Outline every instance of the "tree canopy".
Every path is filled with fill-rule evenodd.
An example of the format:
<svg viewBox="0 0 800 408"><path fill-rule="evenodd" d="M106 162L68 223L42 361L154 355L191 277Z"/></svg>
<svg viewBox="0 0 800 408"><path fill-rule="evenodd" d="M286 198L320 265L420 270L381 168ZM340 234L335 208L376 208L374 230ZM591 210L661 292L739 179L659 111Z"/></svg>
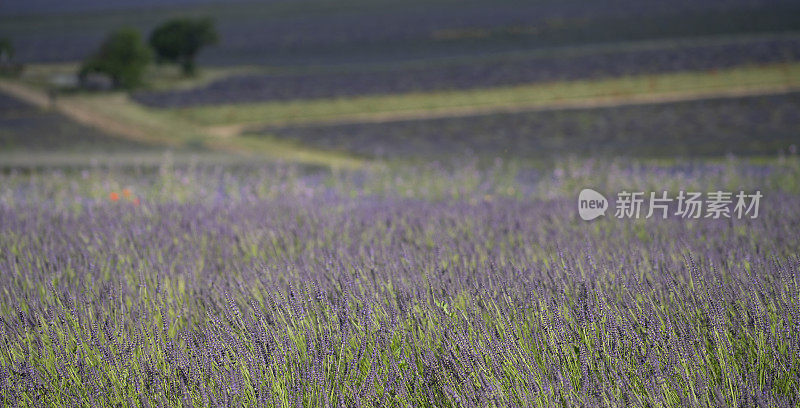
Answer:
<svg viewBox="0 0 800 408"><path fill-rule="evenodd" d="M156 53L157 62L171 62L180 64L185 74L190 75L195 72L195 58L200 49L205 46L216 43L218 39L218 34L211 19L206 18L202 19L179 18L168 21L154 30L149 39L149 43Z"/></svg>
<svg viewBox="0 0 800 408"><path fill-rule="evenodd" d="M108 75L113 82L115 87L132 88L140 84L142 76L151 59L151 51L143 42L141 36L137 30L132 28L122 28L110 34L97 51L86 60L80 70L80 77L84 78L91 73L100 73Z"/></svg>

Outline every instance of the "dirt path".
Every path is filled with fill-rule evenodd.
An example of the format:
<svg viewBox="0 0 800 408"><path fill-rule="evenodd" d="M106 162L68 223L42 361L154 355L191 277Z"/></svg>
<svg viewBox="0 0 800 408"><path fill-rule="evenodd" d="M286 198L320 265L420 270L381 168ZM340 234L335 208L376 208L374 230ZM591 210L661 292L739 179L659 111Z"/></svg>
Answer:
<svg viewBox="0 0 800 408"><path fill-rule="evenodd" d="M54 105L48 96L43 92L18 83L0 79L0 91L10 95L43 109L52 109L74 121L97 129L109 135L137 141L150 142L156 141L148 133L138 128L98 113L68 98L56 98Z"/></svg>
<svg viewBox="0 0 800 408"><path fill-rule="evenodd" d="M273 141L225 137L190 123L179 124L159 122L148 116L125 116L117 117L108 113L117 102L124 107L127 102L124 95L111 95L101 102L112 105L99 109L91 103L72 97L59 98L54 105L45 92L16 82L0 79L0 92L5 93L42 109L51 109L74 121L97 129L110 136L168 146L182 146L185 142L176 133L187 133L208 136L204 141L204 145L213 151L233 154L251 158L266 158L310 164L329 166L333 168L357 168L364 164L363 160L344 155ZM61 162L64 158L59 155Z"/></svg>
<svg viewBox="0 0 800 408"><path fill-rule="evenodd" d="M800 92L800 86L776 85L778 86L750 86L722 89L717 88L643 94L612 95L600 97L562 99L556 98L524 104L481 106L467 106L344 115L330 118L308 118L295 122L244 123L205 127L200 130L211 138L230 139L252 130L272 126L292 125L297 126L316 126L363 123L381 123L399 121L462 117L496 114L628 106L660 104L710 99L773 95ZM133 140L149 142L169 142L163 138L151 134L135 124L129 124L99 113L69 98L59 99L53 107L45 93L21 84L6 80L0 80L0 91L11 95L45 109L52 108L77 122L94 127L106 133Z"/></svg>
<svg viewBox="0 0 800 408"><path fill-rule="evenodd" d="M550 111L576 109L609 108L625 106L665 104L678 102L758 96L778 95L796 92L800 92L800 86L753 86L722 89L716 88L704 90L700 89L663 93L617 95L598 97L563 99L555 98L551 100L525 104L481 106L467 106L371 113L338 116L333 118L314 118L299 120L295 122L273 122L260 124L246 123L206 127L209 132L222 137L232 137L248 131L273 126L316 126L390 122L463 117L498 114Z"/></svg>

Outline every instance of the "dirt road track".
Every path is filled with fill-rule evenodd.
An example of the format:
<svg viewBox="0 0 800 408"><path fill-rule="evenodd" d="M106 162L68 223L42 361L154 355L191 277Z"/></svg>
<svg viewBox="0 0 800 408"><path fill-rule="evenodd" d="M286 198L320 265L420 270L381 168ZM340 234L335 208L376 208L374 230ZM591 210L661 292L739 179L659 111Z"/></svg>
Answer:
<svg viewBox="0 0 800 408"><path fill-rule="evenodd" d="M446 108L396 111L349 115L344 115L333 118L310 119L296 122L270 123L275 126L288 125L328 125L389 122L461 117L509 113L517 113L614 107L638 105L649 105L712 99L739 98L741 97L777 95L800 92L800 86L753 86L724 89L697 90L665 93L617 95L569 99L555 99L528 104L450 107ZM207 128L223 136L232 136L250 129L266 126L257 124L229 124Z"/></svg>
<svg viewBox="0 0 800 408"><path fill-rule="evenodd" d="M345 115L332 118L311 118L296 122L272 122L268 124L246 123L207 127L203 129L207 135L217 138L228 138L235 137L251 129L269 126L296 125L327 125L369 123L380 123L398 121L461 117L507 113L513 113L626 106L660 104L710 99L773 95L800 92L800 86L752 86L723 89L718 88L649 94L610 95L606 97L598 97L567 99L555 99L528 104L477 106L468 106ZM55 106L51 106L50 98L43 92L18 83L6 80L0 80L0 91L44 109L52 108L75 121L98 129L108 134L133 140L165 143L161 138L155 137L135 124L128 124L94 111L74 100L68 98L57 100Z"/></svg>
<svg viewBox="0 0 800 408"><path fill-rule="evenodd" d="M137 141L150 142L155 141L149 134L141 129L97 113L86 107L69 99L56 99L54 105L51 101L50 97L43 92L17 83L5 80L0 80L0 91L43 109L52 109L77 122L97 129L107 134Z"/></svg>

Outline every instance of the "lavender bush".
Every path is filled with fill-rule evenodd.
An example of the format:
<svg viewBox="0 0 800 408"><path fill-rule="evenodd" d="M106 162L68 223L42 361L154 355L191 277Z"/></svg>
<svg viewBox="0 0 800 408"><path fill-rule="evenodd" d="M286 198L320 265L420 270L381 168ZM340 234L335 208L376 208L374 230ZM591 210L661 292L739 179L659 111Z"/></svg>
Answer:
<svg viewBox="0 0 800 408"><path fill-rule="evenodd" d="M733 159L719 164L655 164L566 160L554 169L512 163L377 167L335 174L286 166L233 168L195 167L128 170L90 169L0 175L0 337L0 397L4 406L543 406L797 406L800 354L799 268L797 230L800 225L799 164L795 156L760 164ZM585 223L576 217L575 193L587 185L609 192L619 189L760 189L766 196L756 220L622 220L607 218ZM113 202L107 194L126 188L130 192Z"/></svg>

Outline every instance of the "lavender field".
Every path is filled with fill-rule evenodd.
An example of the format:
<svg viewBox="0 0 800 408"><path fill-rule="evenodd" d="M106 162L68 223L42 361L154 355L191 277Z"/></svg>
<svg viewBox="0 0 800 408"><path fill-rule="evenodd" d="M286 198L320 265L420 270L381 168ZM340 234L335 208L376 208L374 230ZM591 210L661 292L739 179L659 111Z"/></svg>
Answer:
<svg viewBox="0 0 800 408"><path fill-rule="evenodd" d="M413 167L387 164L334 172L288 165L224 167L202 166L128 169L88 168L4 173L0 178L0 393L3 406L192 406L343 407L632 406L794 407L800 404L800 298L797 230L800 226L800 158L791 155L760 162L731 158L721 161L656 163L573 159L540 166L498 161L486 167L469 160ZM757 219L618 219L608 216L588 223L577 218L576 193L586 186L611 195L620 190L759 190L765 195Z"/></svg>
<svg viewBox="0 0 800 408"><path fill-rule="evenodd" d="M201 407L340 408L601 407L624 408L733 407L800 408L800 3L793 0L121 0L0 0L0 408L58 407L101 408Z"/></svg>

